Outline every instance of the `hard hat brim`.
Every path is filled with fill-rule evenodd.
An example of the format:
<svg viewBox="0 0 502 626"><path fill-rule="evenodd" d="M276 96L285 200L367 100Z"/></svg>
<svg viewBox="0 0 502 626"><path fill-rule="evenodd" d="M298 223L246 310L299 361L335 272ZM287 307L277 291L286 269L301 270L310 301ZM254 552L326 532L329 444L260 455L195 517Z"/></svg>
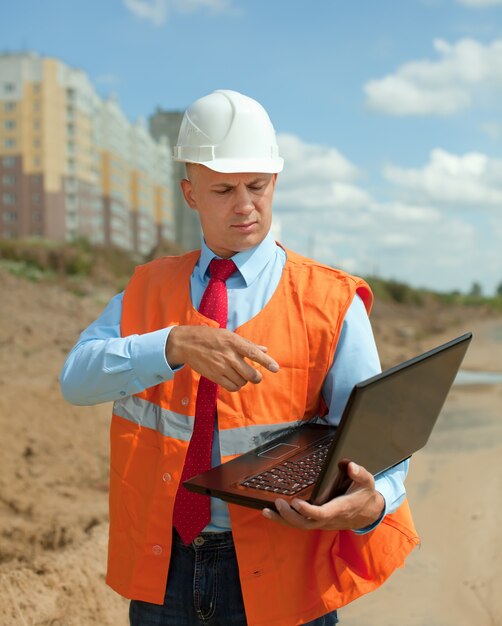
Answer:
<svg viewBox="0 0 502 626"><path fill-rule="evenodd" d="M196 163L202 165L214 171L222 173L238 173L242 172L251 173L279 173L283 170L284 160L280 157L275 158L259 159L216 159L208 161L194 161L183 159L184 163ZM179 160L175 158L174 160Z"/></svg>

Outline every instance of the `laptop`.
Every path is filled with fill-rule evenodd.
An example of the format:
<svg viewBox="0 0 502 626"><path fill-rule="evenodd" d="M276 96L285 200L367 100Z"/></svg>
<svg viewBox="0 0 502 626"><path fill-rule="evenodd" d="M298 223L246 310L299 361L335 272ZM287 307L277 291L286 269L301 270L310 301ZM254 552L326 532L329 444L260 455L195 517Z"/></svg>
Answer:
<svg viewBox="0 0 502 626"><path fill-rule="evenodd" d="M354 461L375 475L405 460L426 444L453 383L472 337L472 333L467 333L355 385L346 404L338 428L309 421L228 462L213 468L184 482L185 487L192 491L213 496L228 502L258 509L267 508L275 510L274 501L279 497L288 501L298 497L318 506L345 493L351 483L346 471L349 461Z"/></svg>

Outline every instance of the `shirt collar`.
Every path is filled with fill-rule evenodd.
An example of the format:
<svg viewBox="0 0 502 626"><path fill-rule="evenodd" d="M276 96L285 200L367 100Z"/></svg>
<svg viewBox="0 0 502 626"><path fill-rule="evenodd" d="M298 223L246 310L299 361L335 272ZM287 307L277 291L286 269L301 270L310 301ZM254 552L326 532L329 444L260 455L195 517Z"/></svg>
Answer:
<svg viewBox="0 0 502 626"><path fill-rule="evenodd" d="M231 257L238 269L247 286L253 283L274 255L276 250L276 244L270 232L261 243L250 249L237 253ZM203 240L201 248L201 254L197 264L199 273L201 280L205 280L206 272L209 277L209 265L213 258L219 258L207 245Z"/></svg>

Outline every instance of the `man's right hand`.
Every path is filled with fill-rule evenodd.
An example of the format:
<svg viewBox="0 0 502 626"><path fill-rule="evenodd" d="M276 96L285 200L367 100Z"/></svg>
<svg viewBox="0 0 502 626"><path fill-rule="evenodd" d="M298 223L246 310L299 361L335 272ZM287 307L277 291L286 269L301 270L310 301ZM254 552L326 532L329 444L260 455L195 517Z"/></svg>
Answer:
<svg viewBox="0 0 502 626"><path fill-rule="evenodd" d="M271 372L276 372L280 369L276 361L266 354L267 348L256 344L226 329L201 326L176 326L170 332L166 346L166 358L171 368L185 364L189 366L195 371L232 392L237 391L249 382L256 384L262 381L262 374L245 360L247 359L261 365Z"/></svg>

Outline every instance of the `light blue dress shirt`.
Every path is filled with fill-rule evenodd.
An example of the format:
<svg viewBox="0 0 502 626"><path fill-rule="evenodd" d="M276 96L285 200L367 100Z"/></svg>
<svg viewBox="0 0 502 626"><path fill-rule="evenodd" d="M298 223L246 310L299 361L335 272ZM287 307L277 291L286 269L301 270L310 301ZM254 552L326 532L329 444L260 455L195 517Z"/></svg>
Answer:
<svg viewBox="0 0 502 626"><path fill-rule="evenodd" d="M173 378L177 374L168 364L165 355L165 347L171 327L140 335L121 337L120 330L123 292L111 299L99 318L84 331L65 362L61 377L61 386L64 397L73 404L88 405L117 400ZM322 388L323 397L329 409L326 419L333 425L338 424L346 402L354 384L381 371L378 354L368 316L360 298L356 296L345 316L333 363ZM228 329L233 331L259 313L274 293L281 277L286 258L286 252L268 235L257 247L236 254L232 258L239 270L227 280L228 299ZM408 461L376 476L376 488L385 498L385 514L396 510L405 498L404 480L408 469ZM216 255L203 243L200 257L191 275L190 288L192 303L198 309L204 291L209 281L209 263ZM205 530L210 531L230 530L230 523L227 507L221 500L211 498L211 522ZM216 423L213 450L213 466L220 463L218 431ZM372 530L376 523L363 531Z"/></svg>

